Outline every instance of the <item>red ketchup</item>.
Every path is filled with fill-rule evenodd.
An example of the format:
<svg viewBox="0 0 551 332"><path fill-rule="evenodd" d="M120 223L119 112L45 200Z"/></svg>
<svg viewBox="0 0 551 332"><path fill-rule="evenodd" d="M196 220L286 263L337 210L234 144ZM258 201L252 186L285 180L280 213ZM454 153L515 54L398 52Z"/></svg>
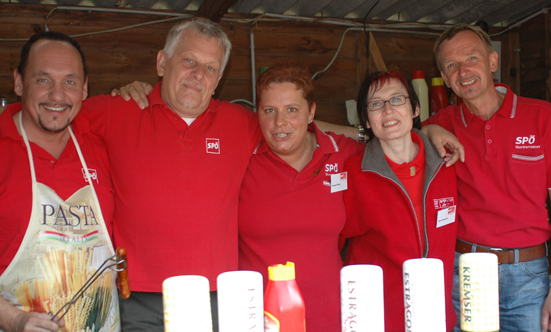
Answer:
<svg viewBox="0 0 551 332"><path fill-rule="evenodd" d="M437 112L443 109L449 105L447 93L446 88L444 85L444 80L440 77L433 77L432 80L432 86L430 92L430 115L432 116Z"/></svg>
<svg viewBox="0 0 551 332"><path fill-rule="evenodd" d="M304 301L295 279L295 264L287 261L286 265L279 264L268 267L269 279L265 293L264 302L265 324L265 332L305 332L305 312Z"/></svg>

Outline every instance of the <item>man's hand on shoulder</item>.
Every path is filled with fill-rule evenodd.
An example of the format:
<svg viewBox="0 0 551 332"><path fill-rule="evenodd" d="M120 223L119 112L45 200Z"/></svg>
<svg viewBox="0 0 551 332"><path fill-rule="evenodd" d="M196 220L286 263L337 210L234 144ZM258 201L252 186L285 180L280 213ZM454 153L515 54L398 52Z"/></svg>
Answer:
<svg viewBox="0 0 551 332"><path fill-rule="evenodd" d="M436 148L439 154L446 162L446 166L448 167L452 165L460 159L463 163L465 160L465 153L463 145L459 141L457 137L445 129L437 125L426 125L422 127L423 133L429 138L431 142ZM447 153L446 148L453 153Z"/></svg>
<svg viewBox="0 0 551 332"><path fill-rule="evenodd" d="M148 98L147 97L153 89L152 85L148 83L139 81L135 81L118 89L114 89L111 91L111 95L114 96L120 95L124 100L129 101L132 99L137 103L141 110L145 108L145 107L149 106Z"/></svg>

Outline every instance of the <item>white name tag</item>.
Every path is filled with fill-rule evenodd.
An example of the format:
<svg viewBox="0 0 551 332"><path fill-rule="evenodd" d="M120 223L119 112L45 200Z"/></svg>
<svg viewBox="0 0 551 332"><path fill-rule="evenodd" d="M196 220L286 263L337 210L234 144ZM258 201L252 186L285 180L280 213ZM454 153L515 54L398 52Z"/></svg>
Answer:
<svg viewBox="0 0 551 332"><path fill-rule="evenodd" d="M449 224L455 222L456 211L456 207L455 205L448 208L444 208L444 209L438 211L437 219L437 223L436 227L438 228Z"/></svg>
<svg viewBox="0 0 551 332"><path fill-rule="evenodd" d="M347 190L347 172L341 172L343 173L331 174L331 193L339 192L340 191Z"/></svg>

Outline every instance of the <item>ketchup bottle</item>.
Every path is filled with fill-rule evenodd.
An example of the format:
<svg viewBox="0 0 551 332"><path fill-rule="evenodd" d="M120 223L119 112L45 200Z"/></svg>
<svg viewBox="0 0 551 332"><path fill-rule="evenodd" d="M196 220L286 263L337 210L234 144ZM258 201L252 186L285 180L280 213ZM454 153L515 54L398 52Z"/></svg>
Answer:
<svg viewBox="0 0 551 332"><path fill-rule="evenodd" d="M443 109L449 105L447 93L444 83L443 79L440 77L432 77L432 86L430 92L430 115L432 116L437 112Z"/></svg>
<svg viewBox="0 0 551 332"><path fill-rule="evenodd" d="M295 279L295 264L287 261L286 265L279 264L268 267L269 279L265 293L264 300L265 326L265 332L305 332L305 312L304 301Z"/></svg>

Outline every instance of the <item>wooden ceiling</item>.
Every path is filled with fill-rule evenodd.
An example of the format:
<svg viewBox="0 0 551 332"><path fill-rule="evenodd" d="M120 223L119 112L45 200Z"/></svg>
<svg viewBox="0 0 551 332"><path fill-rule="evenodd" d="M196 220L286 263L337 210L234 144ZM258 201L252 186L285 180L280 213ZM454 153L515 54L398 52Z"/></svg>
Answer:
<svg viewBox="0 0 551 332"><path fill-rule="evenodd" d="M535 13L540 12L551 6L551 0L76 0L1 0L1 2L56 5L65 6L90 6L112 8L122 8L171 10L193 12L198 16L207 17L218 22L225 13L256 14L268 13L295 16L335 18L342 19L372 19L402 22L445 23L474 23L480 20L487 22L489 26L495 26L506 27Z"/></svg>

